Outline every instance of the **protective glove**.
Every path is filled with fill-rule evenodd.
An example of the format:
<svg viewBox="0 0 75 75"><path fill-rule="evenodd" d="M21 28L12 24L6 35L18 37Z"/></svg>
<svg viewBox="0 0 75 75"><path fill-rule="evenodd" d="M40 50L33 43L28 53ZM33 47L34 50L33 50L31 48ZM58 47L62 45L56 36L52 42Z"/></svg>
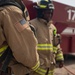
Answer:
<svg viewBox="0 0 75 75"><path fill-rule="evenodd" d="M64 62L62 61L60 62L59 63L59 68L62 68L64 64Z"/></svg>
<svg viewBox="0 0 75 75"><path fill-rule="evenodd" d="M64 66L64 61L62 60L58 61L57 60L58 67L61 68Z"/></svg>

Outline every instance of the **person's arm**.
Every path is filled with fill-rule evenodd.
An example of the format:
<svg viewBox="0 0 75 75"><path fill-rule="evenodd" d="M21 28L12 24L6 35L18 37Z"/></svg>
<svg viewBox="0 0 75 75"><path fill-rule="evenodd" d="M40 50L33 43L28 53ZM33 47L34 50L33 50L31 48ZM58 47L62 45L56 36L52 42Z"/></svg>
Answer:
<svg viewBox="0 0 75 75"><path fill-rule="evenodd" d="M61 38L59 34L57 34L57 32L56 27L53 32L53 50L55 54L56 59L55 57L56 60L59 64L60 69L62 66L63 68L64 57L63 56L62 47L61 49L60 44Z"/></svg>
<svg viewBox="0 0 75 75"><path fill-rule="evenodd" d="M34 70L37 69L40 64L39 59L39 57L37 51L37 41L35 37L33 32L31 30L28 24L22 15L23 15L21 10L18 8L14 6L11 6L7 7L3 10L5 11L0 12L2 15L2 21L3 25L2 23L2 28L3 34L2 32L3 36L4 34L5 40L8 44L12 51L13 55L18 62L23 64L25 66L30 68Z"/></svg>

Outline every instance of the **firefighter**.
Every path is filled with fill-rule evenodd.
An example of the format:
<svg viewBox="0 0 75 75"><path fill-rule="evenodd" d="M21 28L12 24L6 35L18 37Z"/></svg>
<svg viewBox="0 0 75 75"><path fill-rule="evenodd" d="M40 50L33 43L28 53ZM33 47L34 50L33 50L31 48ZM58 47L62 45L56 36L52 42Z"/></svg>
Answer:
<svg viewBox="0 0 75 75"><path fill-rule="evenodd" d="M39 55L40 59L40 63L41 63L39 68L34 72L31 72L33 73L29 75L53 75L54 70L56 62L57 61L59 62L59 66L60 68L63 67L63 63L64 59L62 51L60 45L60 35L57 34L56 32L57 32L56 28L53 24L52 19L54 9L54 5L53 5L52 1L48 0L42 0L38 2L37 5L34 6L34 7L37 11L37 17L29 22L34 26L34 27L36 31L35 32L36 37L38 41L38 50L37 48Z"/></svg>
<svg viewBox="0 0 75 75"><path fill-rule="evenodd" d="M13 59L10 61L9 65L11 68L12 72L16 75L24 75L30 72L30 71L34 71L35 70L39 67L40 63L39 60L39 56L36 49L37 47L37 41L34 34L29 25L29 21L28 23L29 17L28 12L26 8L26 6L24 6L22 0L0 0L0 55L1 57L3 52L4 53L7 49L9 46L11 50L13 55Z"/></svg>

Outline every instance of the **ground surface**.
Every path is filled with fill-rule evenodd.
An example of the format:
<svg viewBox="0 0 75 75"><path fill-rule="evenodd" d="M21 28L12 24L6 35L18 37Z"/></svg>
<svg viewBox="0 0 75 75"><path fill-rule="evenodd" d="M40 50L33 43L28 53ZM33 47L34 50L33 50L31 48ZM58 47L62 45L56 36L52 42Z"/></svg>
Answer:
<svg viewBox="0 0 75 75"><path fill-rule="evenodd" d="M67 71L64 67L62 68L56 68L55 71L54 75L75 75L75 55L69 55L67 56L66 57L65 62L65 66L67 69Z"/></svg>

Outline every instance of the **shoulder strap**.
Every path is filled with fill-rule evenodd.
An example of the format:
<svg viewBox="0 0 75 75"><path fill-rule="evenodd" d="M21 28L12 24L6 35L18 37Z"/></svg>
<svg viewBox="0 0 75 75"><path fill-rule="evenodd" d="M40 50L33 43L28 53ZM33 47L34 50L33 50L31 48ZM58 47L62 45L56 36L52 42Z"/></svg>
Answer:
<svg viewBox="0 0 75 75"><path fill-rule="evenodd" d="M13 57L11 49L8 47L5 52L3 53L3 55L0 57L0 62L3 62L3 65L1 66L1 69L0 69L2 72L5 72L11 60ZM3 61L4 61L4 62Z"/></svg>
<svg viewBox="0 0 75 75"><path fill-rule="evenodd" d="M14 2L16 3L8 2L6 3L0 4L0 8L1 7L9 5L13 5L19 7L21 10L21 7L18 3Z"/></svg>
<svg viewBox="0 0 75 75"><path fill-rule="evenodd" d="M35 31L35 29L31 24L29 25L35 36L36 36Z"/></svg>
<svg viewBox="0 0 75 75"><path fill-rule="evenodd" d="M0 7L7 6L8 5L12 5L16 6L22 10L23 12L25 10L25 6L23 6L19 5L16 1L12 0L13 1L8 1L2 2L0 3Z"/></svg>

